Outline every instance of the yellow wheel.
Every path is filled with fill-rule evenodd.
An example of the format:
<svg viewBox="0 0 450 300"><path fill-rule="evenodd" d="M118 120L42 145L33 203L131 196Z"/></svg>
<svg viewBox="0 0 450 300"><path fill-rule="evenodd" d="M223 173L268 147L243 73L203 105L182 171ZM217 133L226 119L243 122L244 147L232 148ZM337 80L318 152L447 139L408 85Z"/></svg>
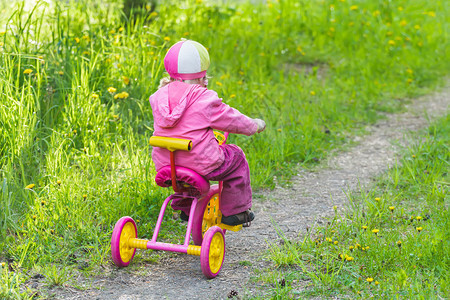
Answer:
<svg viewBox="0 0 450 300"><path fill-rule="evenodd" d="M208 229L221 223L222 214L219 208L219 185L213 185L208 193L203 197L199 200L195 211L194 216L192 228L192 237L195 245L202 245L203 238Z"/></svg>
<svg viewBox="0 0 450 300"><path fill-rule="evenodd" d="M206 233L203 240L201 247L201 255L200 253L201 267L202 271L207 278L213 278L217 276L220 271L223 264L225 253L225 243L224 234L221 228L213 225Z"/></svg>
<svg viewBox="0 0 450 300"><path fill-rule="evenodd" d="M136 225L134 221L131 217L122 217L116 224L113 231L111 242L111 250L112 258L115 264L120 267L127 267L135 255L136 249L128 245L131 238L137 238L137 229Z"/></svg>

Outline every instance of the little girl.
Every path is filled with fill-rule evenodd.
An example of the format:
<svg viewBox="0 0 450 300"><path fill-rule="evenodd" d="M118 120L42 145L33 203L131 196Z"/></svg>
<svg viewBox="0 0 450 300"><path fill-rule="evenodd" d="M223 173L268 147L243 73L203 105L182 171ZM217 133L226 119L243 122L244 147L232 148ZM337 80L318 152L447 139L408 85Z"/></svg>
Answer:
<svg viewBox="0 0 450 300"><path fill-rule="evenodd" d="M249 168L244 153L238 146L229 144L219 145L213 133L213 129L250 136L265 129L265 124L263 120L250 118L224 103L215 91L207 89L208 82L206 72L210 64L208 51L200 43L189 40L184 40L173 45L168 51L164 59L164 66L170 77L162 79L159 88L150 98L154 121L154 135L192 140L193 146L191 152L179 151L176 156L178 164L194 170L208 180L217 181L223 181L223 191L221 200L222 222L228 225L240 225L249 226L255 215L250 209L252 205L252 192L250 182ZM168 149L154 147L152 153L152 157L157 171L170 163ZM187 220L189 212L189 208L182 208L181 218ZM176 208L176 204L172 203L172 207Z"/></svg>

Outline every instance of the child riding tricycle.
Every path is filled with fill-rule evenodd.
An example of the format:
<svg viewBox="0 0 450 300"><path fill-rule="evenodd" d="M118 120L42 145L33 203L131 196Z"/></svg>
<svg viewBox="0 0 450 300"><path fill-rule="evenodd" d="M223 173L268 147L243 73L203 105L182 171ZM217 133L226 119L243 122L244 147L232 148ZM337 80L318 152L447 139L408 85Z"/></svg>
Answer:
<svg viewBox="0 0 450 300"><path fill-rule="evenodd" d="M116 265L123 267L128 265L134 256L136 249L152 249L185 253L200 256L202 271L206 277L213 278L219 273L223 263L225 250L224 230L237 231L250 225L255 216L251 210L252 198L249 170L243 151L235 145L225 144L229 132L250 135L265 130L264 121L247 117L235 109L223 103L214 91L207 89L206 71L209 66L209 55L206 49L199 43L187 40L176 43L169 50L164 60L165 67L171 78L162 79L159 90L150 97L154 120L154 134L149 141L153 147L152 156L157 172L155 180L158 185L166 187L171 186L175 193L167 198L162 205L153 236L151 240L138 239L136 225L131 217L123 217L117 222L113 232L111 244L112 257ZM181 210L180 218L188 221L184 244L178 245L156 242L166 208L169 202L174 210ZM219 181L218 185L210 185L209 181ZM224 136L213 129L225 131ZM189 244L191 234L194 245Z"/></svg>

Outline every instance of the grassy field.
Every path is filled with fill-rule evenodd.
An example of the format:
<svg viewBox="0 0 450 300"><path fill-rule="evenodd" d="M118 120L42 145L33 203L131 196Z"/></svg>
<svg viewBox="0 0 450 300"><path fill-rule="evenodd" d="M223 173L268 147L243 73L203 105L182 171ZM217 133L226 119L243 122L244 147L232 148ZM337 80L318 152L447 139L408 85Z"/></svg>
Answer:
<svg viewBox="0 0 450 300"><path fill-rule="evenodd" d="M307 167L320 162L327 151L343 146L366 125L380 118L379 113L401 110L406 98L426 93L440 84L450 68L448 40L448 9L445 1L262 1L258 4L206 1L166 1L143 16L126 21L118 1L80 1L56 2L1 2L0 22L0 260L4 279L0 284L0 297L16 297L16 293L30 294L17 288L27 277L37 273L45 274L49 285L58 285L78 267L87 273L97 266L109 264L109 241L112 228L119 216L128 215L139 221L140 232L145 236L151 232L159 205L170 191L156 187L148 140L152 133L151 109L147 99L156 89L163 72L163 58L168 48L182 37L197 40L209 48L212 64L210 85L226 102L250 116L265 119L269 128L262 134L252 137L233 136L230 140L245 149L250 165L254 187L272 187L274 176L283 181L290 177L298 163ZM169 218L163 238L175 239L181 227Z"/></svg>
<svg viewBox="0 0 450 300"><path fill-rule="evenodd" d="M448 116L433 124L424 135L415 137L416 143L404 151L402 159L386 174L379 179L375 188L368 192L355 193L349 196L350 204L342 214L337 211L326 226L313 228L303 241L297 242L287 240L283 246L272 245L269 257L279 268L274 272L264 272L260 279L270 282L275 287L269 295L274 298L283 299L297 297L330 297L339 295L351 298L399 299L449 299L450 292L450 200L448 196L449 174L450 117ZM306 287L299 291L299 282L307 282ZM280 283L284 280L284 286Z"/></svg>

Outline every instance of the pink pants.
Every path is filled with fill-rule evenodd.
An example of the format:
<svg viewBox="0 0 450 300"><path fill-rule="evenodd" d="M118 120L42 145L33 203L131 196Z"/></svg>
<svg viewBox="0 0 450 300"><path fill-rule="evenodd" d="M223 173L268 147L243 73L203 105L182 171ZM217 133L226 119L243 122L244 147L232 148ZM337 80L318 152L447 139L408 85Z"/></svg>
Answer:
<svg viewBox="0 0 450 300"><path fill-rule="evenodd" d="M211 181L223 181L223 188L220 208L224 216L228 216L240 213L252 207L252 194L249 169L248 163L242 150L242 149L235 145L230 144L220 145L225 157L223 164L218 168L205 176L206 179Z"/></svg>
<svg viewBox="0 0 450 300"><path fill-rule="evenodd" d="M221 199L220 208L224 216L228 216L240 213L252 207L252 193L250 181L249 167L242 149L235 145L230 144L220 146L223 151L225 158L223 163L219 168L204 176L208 181L223 181L223 189ZM191 201L185 201L185 199L181 199L179 200L173 200L171 204L172 208L176 210L182 210L189 216Z"/></svg>

